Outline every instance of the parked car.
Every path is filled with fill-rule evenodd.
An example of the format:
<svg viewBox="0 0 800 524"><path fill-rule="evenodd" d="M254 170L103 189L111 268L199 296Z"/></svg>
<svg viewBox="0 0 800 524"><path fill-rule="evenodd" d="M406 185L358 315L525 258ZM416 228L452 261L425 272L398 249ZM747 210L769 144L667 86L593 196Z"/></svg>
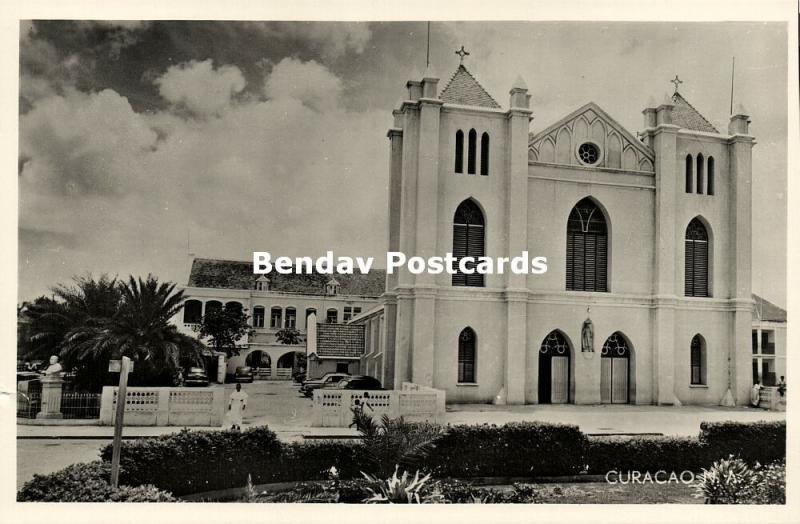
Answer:
<svg viewBox="0 0 800 524"><path fill-rule="evenodd" d="M292 377L294 382L301 384L306 380L306 372L304 371L300 371L293 373Z"/></svg>
<svg viewBox="0 0 800 524"><path fill-rule="evenodd" d="M254 382L255 371L251 367L247 366L240 366L235 369L234 377L233 378L234 382L245 382L250 383Z"/></svg>
<svg viewBox="0 0 800 524"><path fill-rule="evenodd" d="M204 387L209 386L209 378L205 370L200 367L189 367L184 375L183 382L185 386L195 386Z"/></svg>
<svg viewBox="0 0 800 524"><path fill-rule="evenodd" d="M336 384L344 378L350 377L350 375L346 373L336 373L332 372L324 375L319 380L308 380L303 382L300 389L301 393L309 397L313 395L313 390L324 387L329 387Z"/></svg>
<svg viewBox="0 0 800 524"><path fill-rule="evenodd" d="M363 390L383 390L382 385L380 381L374 377L358 375L355 375L339 381L336 387L340 389Z"/></svg>

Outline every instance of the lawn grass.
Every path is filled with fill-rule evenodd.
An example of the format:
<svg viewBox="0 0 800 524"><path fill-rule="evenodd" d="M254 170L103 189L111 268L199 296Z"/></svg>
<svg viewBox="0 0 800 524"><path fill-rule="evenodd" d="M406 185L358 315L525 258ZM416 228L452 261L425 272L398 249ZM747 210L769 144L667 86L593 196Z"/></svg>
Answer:
<svg viewBox="0 0 800 524"><path fill-rule="evenodd" d="M667 484L610 484L603 482L594 482L590 483L545 483L533 485L540 491L536 503L555 504L660 504L666 503L685 504L702 504L704 500L694 497L695 490L692 484L673 483Z"/></svg>

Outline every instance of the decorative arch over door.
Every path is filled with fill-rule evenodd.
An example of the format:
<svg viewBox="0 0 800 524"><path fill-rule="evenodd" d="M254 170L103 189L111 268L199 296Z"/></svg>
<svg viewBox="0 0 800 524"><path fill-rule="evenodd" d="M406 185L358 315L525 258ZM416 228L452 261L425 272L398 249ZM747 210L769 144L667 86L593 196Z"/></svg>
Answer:
<svg viewBox="0 0 800 524"><path fill-rule="evenodd" d="M604 343L601 350L601 403L614 404L625 404L631 402L631 349L625 337L619 332L614 332Z"/></svg>
<svg viewBox="0 0 800 524"><path fill-rule="evenodd" d="M544 404L555 404L568 403L570 399L570 347L568 342L560 331L554 330L545 337L540 346L539 351L538 402Z"/></svg>

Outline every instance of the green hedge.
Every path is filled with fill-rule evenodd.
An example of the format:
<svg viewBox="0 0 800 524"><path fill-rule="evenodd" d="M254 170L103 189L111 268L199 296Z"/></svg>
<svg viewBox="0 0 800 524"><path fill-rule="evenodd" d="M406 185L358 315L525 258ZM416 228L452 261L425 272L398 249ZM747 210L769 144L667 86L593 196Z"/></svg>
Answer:
<svg viewBox="0 0 800 524"><path fill-rule="evenodd" d="M163 437L123 441L120 484L139 487L112 490L108 482L112 449L110 445L101 450L102 463L77 464L50 475L38 475L19 492L19 500L67 501L152 500L168 495L160 490L180 495L245 486L249 474L254 484L324 479L330 467L335 465L342 480L360 478L360 471L369 471L368 450L360 443L330 441L282 444L266 426L242 431L184 431ZM503 425L449 426L435 442L423 468L438 479L453 478L559 476L577 474L584 470L591 474L604 474L609 471L697 471L730 454L738 455L748 462L766 464L785 457L785 422L733 423L702 423L699 438L675 437L587 437L574 425L522 422Z"/></svg>
<svg viewBox="0 0 800 524"><path fill-rule="evenodd" d="M765 464L784 459L786 454L786 421L763 421L748 423L726 421L724 422L702 422L700 428L699 441L707 445L710 453L708 463L721 459L726 458L730 455L738 456L750 464L757 462Z"/></svg>
<svg viewBox="0 0 800 524"><path fill-rule="evenodd" d="M121 469L120 482L129 485L151 484L179 495L245 486L249 474L254 484L276 482L276 464L280 464L283 448L275 433L263 426L242 431L190 431L185 429L178 433L154 438L123 441L120 463ZM109 463L112 455L112 447L110 443L101 452L101 458Z"/></svg>
<svg viewBox="0 0 800 524"><path fill-rule="evenodd" d="M451 477L464 478L495 476L546 476L578 474L583 468L586 438L575 425L532 422L520 422L501 425L461 425L449 427L435 443L435 448L426 462L426 468L437 478Z"/></svg>
<svg viewBox="0 0 800 524"><path fill-rule="evenodd" d="M151 485L144 485L133 487L123 485L118 488L113 488L110 483L110 465L99 461L88 463L74 464L54 473L45 475L34 475L33 479L25 483L18 493L17 500L21 502L37 501L42 502L104 502L108 501L125 502L176 502L175 498L169 493L162 491Z"/></svg>
<svg viewBox="0 0 800 524"><path fill-rule="evenodd" d="M648 436L631 438L619 437L592 437L588 439L586 451L588 473L603 475L610 471L638 471L642 472L673 471L679 472L686 470L697 472L711 464L705 458L707 453L706 446L695 438L685 437Z"/></svg>

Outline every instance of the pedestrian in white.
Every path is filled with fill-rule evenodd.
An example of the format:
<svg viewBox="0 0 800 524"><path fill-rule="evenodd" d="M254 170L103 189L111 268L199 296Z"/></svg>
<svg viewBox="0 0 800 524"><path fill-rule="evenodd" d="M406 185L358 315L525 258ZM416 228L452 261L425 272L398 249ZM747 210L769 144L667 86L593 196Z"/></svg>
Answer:
<svg viewBox="0 0 800 524"><path fill-rule="evenodd" d="M241 384L236 383L236 390L231 395L229 401L229 420L232 428L241 431L241 427L243 415L243 411L246 409L248 396L242 389Z"/></svg>

